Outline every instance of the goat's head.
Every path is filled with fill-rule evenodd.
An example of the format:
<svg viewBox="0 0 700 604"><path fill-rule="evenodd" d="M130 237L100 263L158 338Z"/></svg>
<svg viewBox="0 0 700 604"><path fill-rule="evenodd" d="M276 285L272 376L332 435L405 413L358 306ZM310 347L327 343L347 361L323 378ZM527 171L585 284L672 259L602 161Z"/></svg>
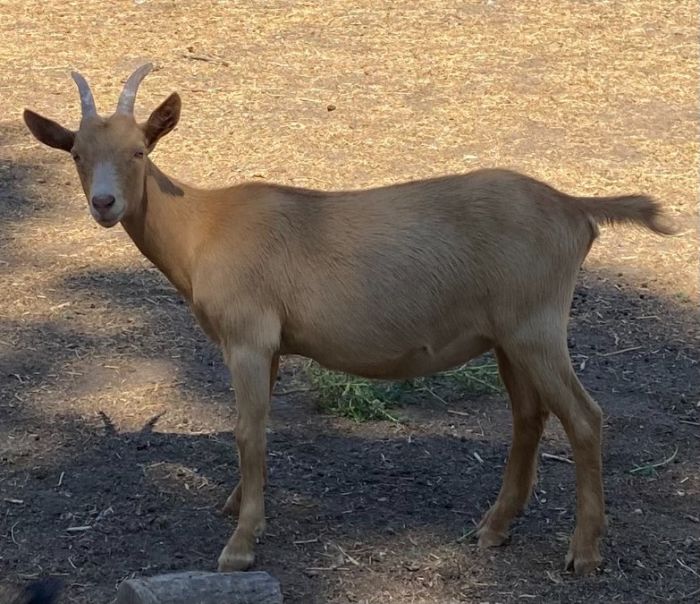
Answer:
<svg viewBox="0 0 700 604"><path fill-rule="evenodd" d="M70 152L74 160L93 217L101 226L112 227L139 206L143 197L148 155L160 138L172 130L178 122L181 104L178 94L174 92L153 112L144 124L137 123L134 116L134 104L138 86L152 68L152 64L146 64L135 70L128 79L121 94L115 113L106 119L98 115L92 93L85 79L77 72L71 73L80 93L82 113L79 129L74 132L26 108L23 117L28 128L39 141L49 146Z"/></svg>

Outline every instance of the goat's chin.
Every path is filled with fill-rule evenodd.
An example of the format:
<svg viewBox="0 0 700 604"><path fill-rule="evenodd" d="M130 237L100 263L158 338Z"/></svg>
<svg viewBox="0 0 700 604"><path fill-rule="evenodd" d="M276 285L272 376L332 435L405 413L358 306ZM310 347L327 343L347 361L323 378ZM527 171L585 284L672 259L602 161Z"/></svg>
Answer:
<svg viewBox="0 0 700 604"><path fill-rule="evenodd" d="M104 228L111 228L120 222L122 216L116 216L108 218L102 217L94 217L95 221Z"/></svg>

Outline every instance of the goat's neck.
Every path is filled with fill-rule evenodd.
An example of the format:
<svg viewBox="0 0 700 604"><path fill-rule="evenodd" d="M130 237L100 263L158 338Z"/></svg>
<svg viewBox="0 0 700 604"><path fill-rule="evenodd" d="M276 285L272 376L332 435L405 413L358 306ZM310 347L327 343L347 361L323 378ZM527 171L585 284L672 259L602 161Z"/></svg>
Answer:
<svg viewBox="0 0 700 604"><path fill-rule="evenodd" d="M192 283L191 278L197 232L197 214L193 197L194 190L173 180L160 171L155 165L149 162L147 169L142 202L136 211L132 212L122 220L122 225L141 252L154 264L190 302L192 298Z"/></svg>

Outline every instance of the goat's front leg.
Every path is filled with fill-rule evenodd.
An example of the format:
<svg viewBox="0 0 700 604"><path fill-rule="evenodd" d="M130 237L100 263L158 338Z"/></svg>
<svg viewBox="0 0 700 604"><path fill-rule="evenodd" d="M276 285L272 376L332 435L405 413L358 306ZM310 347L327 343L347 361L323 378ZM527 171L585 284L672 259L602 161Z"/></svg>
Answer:
<svg viewBox="0 0 700 604"><path fill-rule="evenodd" d="M237 528L220 555L218 565L220 571L242 570L250 567L254 560L254 545L256 540L264 531L265 526L264 503L264 486L266 443L265 425L268 411L269 397L269 376L273 355L259 350L241 347L235 347L228 352L227 359L232 375L238 410L238 418L235 434L239 454L240 470L240 508Z"/></svg>
<svg viewBox="0 0 700 604"><path fill-rule="evenodd" d="M222 509L222 513L231 515L237 519L240 508L241 496L241 482L239 481L227 499ZM272 399L272 394L278 373L279 365L279 355L275 354L272 359L270 370L270 381L269 398ZM264 464L264 484L267 484L267 464Z"/></svg>

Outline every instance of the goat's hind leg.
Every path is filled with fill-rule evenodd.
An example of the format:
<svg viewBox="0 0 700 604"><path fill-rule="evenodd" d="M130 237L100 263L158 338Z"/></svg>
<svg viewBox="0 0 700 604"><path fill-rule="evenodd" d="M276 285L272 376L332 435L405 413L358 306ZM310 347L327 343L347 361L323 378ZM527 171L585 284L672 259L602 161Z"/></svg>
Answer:
<svg viewBox="0 0 700 604"><path fill-rule="evenodd" d="M512 413L513 431L512 443L503 478L502 486L496 501L482 519L478 527L479 546L483 548L501 545L507 538L510 525L513 519L526 505L536 478L538 445L549 413L543 406L535 389L529 380L527 374L511 361L504 350L497 348L496 353L500 374L509 394Z"/></svg>
<svg viewBox="0 0 700 604"><path fill-rule="evenodd" d="M525 371L538 394L542 404L560 420L571 444L575 464L576 478L576 525L566 558L566 567L574 569L577 574L584 574L594 571L601 561L599 542L605 530L605 514L603 493L601 443L602 437L602 412L597 404L584 389L574 372L568 354L564 327L556 331L549 325L541 328L538 333L532 333L526 341L519 343L514 354L508 349L509 357Z"/></svg>

